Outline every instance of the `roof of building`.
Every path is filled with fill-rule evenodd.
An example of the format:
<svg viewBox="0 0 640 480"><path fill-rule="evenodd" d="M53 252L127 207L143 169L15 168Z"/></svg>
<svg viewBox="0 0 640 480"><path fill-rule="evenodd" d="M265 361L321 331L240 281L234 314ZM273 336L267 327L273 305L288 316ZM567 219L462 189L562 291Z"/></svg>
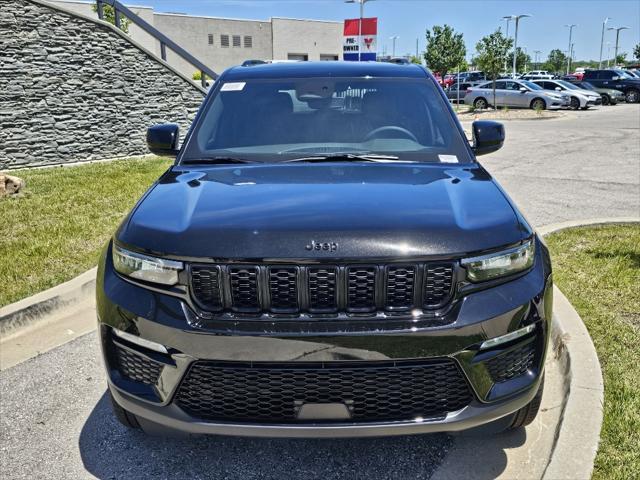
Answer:
<svg viewBox="0 0 640 480"><path fill-rule="evenodd" d="M236 66L225 71L222 76L224 81L235 81L251 79L256 79L308 77L361 77L365 76L380 77L411 77L416 78L428 76L422 66L414 65L403 65L380 62L317 61L306 62L299 62L265 64L246 66Z"/></svg>

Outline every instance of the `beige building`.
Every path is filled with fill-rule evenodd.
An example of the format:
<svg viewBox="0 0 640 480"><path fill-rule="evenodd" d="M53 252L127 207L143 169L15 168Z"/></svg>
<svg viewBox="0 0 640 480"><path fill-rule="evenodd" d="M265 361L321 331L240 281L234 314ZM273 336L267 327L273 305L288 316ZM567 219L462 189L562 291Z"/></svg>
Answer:
<svg viewBox="0 0 640 480"><path fill-rule="evenodd" d="M269 60L341 60L343 23L339 22L281 18L275 17L262 21L188 15L176 13L157 13L151 6L126 6L135 13L217 73L250 59ZM97 14L94 9L95 2L75 0L48 0L51 4L97 19ZM133 40L160 57L160 43L133 23L129 27L129 34ZM190 78L197 69L172 52L167 48L167 62Z"/></svg>

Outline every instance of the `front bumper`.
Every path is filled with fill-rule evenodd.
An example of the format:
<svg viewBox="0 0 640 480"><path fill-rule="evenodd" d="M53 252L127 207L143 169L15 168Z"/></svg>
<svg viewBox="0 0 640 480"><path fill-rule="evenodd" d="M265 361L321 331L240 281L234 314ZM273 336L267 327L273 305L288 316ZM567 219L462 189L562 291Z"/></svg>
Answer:
<svg viewBox="0 0 640 480"><path fill-rule="evenodd" d="M514 280L458 297L445 315L452 317L443 325L408 318L381 322L360 317L348 323L340 322L316 331L286 321L286 326L252 322L199 326L188 317L195 314L178 298L132 284L112 271L109 248L101 261L97 283L97 303L101 337L110 390L119 405L142 418L183 432L257 436L318 437L372 436L462 430L485 424L511 414L531 401L537 391L541 379L548 340L551 315L551 279L548 255L541 244L532 270ZM187 412L175 399L190 370L199 361L215 361L233 366L238 362L249 364L323 365L328 367L351 362L365 365L447 358L456 364L469 388L470 401L461 408L441 416L359 421L347 418L336 421L309 419L290 422L241 421L212 419L204 420ZM156 376L149 379L138 373L124 375L120 363L113 356L114 328L165 346L169 353L154 352L119 339L114 340L135 353L161 365ZM488 362L521 348L523 344L535 345L535 353L526 369L514 376L496 382L489 370ZM536 328L530 336L481 352L479 347L485 340L503 335L534 323Z"/></svg>

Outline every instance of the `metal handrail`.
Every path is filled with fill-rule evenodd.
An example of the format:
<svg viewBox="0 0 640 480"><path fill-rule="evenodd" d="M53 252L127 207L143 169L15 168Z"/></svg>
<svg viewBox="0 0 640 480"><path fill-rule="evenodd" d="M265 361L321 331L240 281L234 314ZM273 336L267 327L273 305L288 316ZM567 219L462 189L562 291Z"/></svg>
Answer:
<svg viewBox="0 0 640 480"><path fill-rule="evenodd" d="M120 29L122 28L121 15L123 15L147 33L159 41L162 60L167 61L166 49L168 48L198 69L201 74L201 85L206 89L206 77L207 75L214 80L218 78L219 75L154 27L128 8L116 0L96 0L97 11L99 19L104 20L104 4L111 6L114 10L115 26Z"/></svg>

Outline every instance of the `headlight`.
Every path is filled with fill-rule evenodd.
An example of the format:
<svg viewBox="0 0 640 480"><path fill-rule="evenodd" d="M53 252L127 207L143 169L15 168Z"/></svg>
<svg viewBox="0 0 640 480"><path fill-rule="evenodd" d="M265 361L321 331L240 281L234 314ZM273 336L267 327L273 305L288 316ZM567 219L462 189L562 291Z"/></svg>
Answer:
<svg viewBox="0 0 640 480"><path fill-rule="evenodd" d="M535 248L534 240L530 240L522 245L514 248L493 254L461 260L462 265L467 269L467 278L473 282L480 282L515 273L525 270L533 265L534 260Z"/></svg>
<svg viewBox="0 0 640 480"><path fill-rule="evenodd" d="M121 274L136 279L156 283L168 285L175 285L178 281L178 272L183 269L183 263L144 255L126 250L115 245L112 246L114 269Z"/></svg>

